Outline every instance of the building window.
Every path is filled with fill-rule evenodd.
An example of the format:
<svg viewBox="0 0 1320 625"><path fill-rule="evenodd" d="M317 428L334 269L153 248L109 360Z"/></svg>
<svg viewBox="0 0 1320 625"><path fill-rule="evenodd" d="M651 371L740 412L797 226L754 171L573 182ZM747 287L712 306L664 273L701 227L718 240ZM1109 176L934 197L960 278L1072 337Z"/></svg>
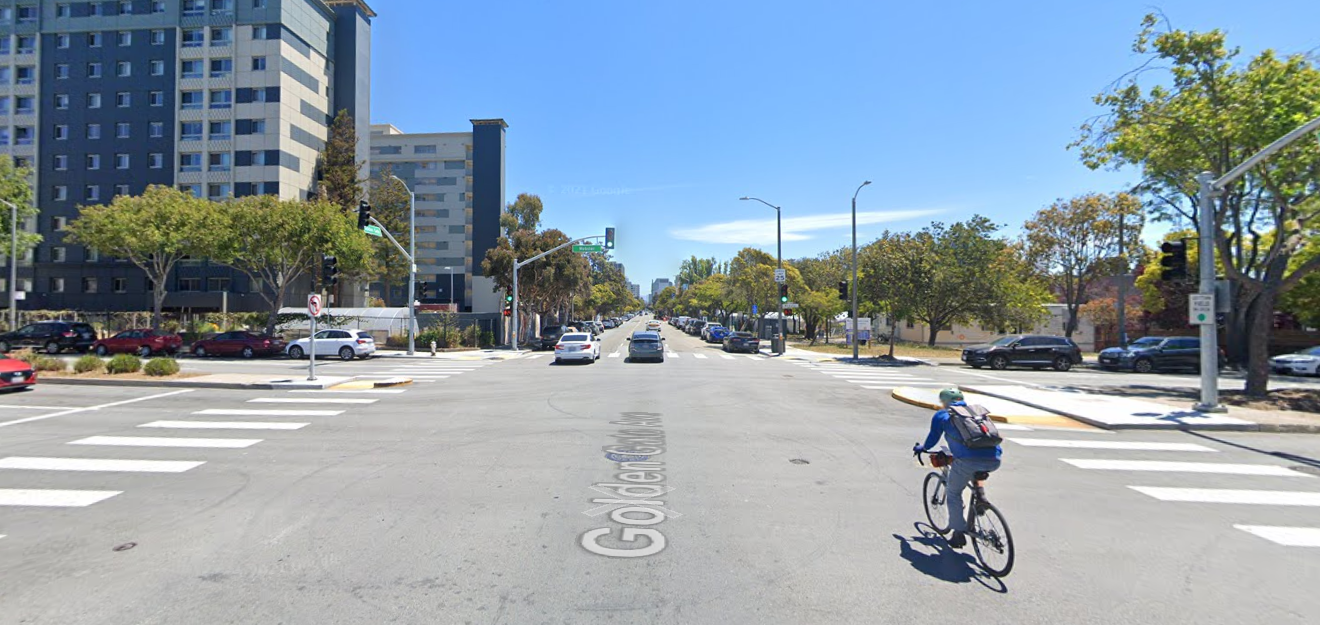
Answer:
<svg viewBox="0 0 1320 625"><path fill-rule="evenodd" d="M82 289L84 293L97 293L97 279L94 277L82 277Z"/></svg>
<svg viewBox="0 0 1320 625"><path fill-rule="evenodd" d="M177 188L183 192L197 198L202 198L200 185L188 184L182 184Z"/></svg>
<svg viewBox="0 0 1320 625"><path fill-rule="evenodd" d="M230 140L232 137L232 122L228 121L211 121L209 124L209 138L212 140Z"/></svg>
<svg viewBox="0 0 1320 625"><path fill-rule="evenodd" d="M31 66L18 66L16 72L16 84L23 85L35 84L35 75L36 77L35 67Z"/></svg>
<svg viewBox="0 0 1320 625"><path fill-rule="evenodd" d="M252 7L255 9L263 9L267 7L266 0L252 0Z"/></svg>
<svg viewBox="0 0 1320 625"><path fill-rule="evenodd" d="M210 109L228 109L232 107L233 99L233 92L230 90L212 90L210 93Z"/></svg>
<svg viewBox="0 0 1320 625"><path fill-rule="evenodd" d="M233 59L212 59L210 62L210 77L217 78L229 77L233 70Z"/></svg>
<svg viewBox="0 0 1320 625"><path fill-rule="evenodd" d="M85 257L87 262L99 262L99 251L93 248L84 248L85 252Z"/></svg>
<svg viewBox="0 0 1320 625"><path fill-rule="evenodd" d="M205 33L203 29L192 28L182 30L182 47L201 47L204 43Z"/></svg>
<svg viewBox="0 0 1320 625"><path fill-rule="evenodd" d="M100 108L102 103L102 98L100 93L87 93L87 108L92 109Z"/></svg>
<svg viewBox="0 0 1320 625"><path fill-rule="evenodd" d="M52 197L54 201L67 201L67 194L68 189L66 185L55 185L52 190ZM54 230L59 230L63 228L57 228ZM64 219L58 217L54 219Z"/></svg>
<svg viewBox="0 0 1320 625"><path fill-rule="evenodd" d="M163 153L149 153L149 167L152 169L163 169Z"/></svg>
<svg viewBox="0 0 1320 625"><path fill-rule="evenodd" d="M87 37L88 47L101 47L103 42L103 33L99 32L88 32Z"/></svg>
<svg viewBox="0 0 1320 625"><path fill-rule="evenodd" d="M130 158L128 154L124 153L119 153L115 155L115 161L116 169L121 170L125 170L130 168Z"/></svg>
<svg viewBox="0 0 1320 625"><path fill-rule="evenodd" d="M37 21L38 17L38 7L29 5L22 5L17 7L17 19L18 23L33 23Z"/></svg>
<svg viewBox="0 0 1320 625"><path fill-rule="evenodd" d="M18 156L13 156L13 166L17 169L31 169L31 161L30 157Z"/></svg>
<svg viewBox="0 0 1320 625"><path fill-rule="evenodd" d="M150 75L155 76L163 76L165 72L165 65L163 60L150 60Z"/></svg>
<svg viewBox="0 0 1320 625"><path fill-rule="evenodd" d="M186 141L198 141L202 139L203 127L202 122L181 122L180 129L181 140Z"/></svg>
<svg viewBox="0 0 1320 625"><path fill-rule="evenodd" d="M233 0L211 0L211 7L212 13L232 13L234 8Z"/></svg>
<svg viewBox="0 0 1320 625"><path fill-rule="evenodd" d="M89 63L87 66L87 78L100 78L102 74L102 63Z"/></svg>
<svg viewBox="0 0 1320 625"><path fill-rule="evenodd" d="M68 125L54 125L54 138L57 140L66 140L68 137Z"/></svg>
<svg viewBox="0 0 1320 625"><path fill-rule="evenodd" d="M127 107L131 106L131 96L129 92L116 92L116 105L119 107Z"/></svg>
<svg viewBox="0 0 1320 625"><path fill-rule="evenodd" d="M66 248L61 246L52 247L52 262L61 263L66 262L67 255Z"/></svg>
<svg viewBox="0 0 1320 625"><path fill-rule="evenodd" d="M119 31L117 34L117 46L130 46L132 42L132 35L131 31Z"/></svg>
<svg viewBox="0 0 1320 625"><path fill-rule="evenodd" d="M200 109L203 108L203 91L183 91L180 95L180 108L184 110Z"/></svg>
<svg viewBox="0 0 1320 625"><path fill-rule="evenodd" d="M131 128L131 124L127 122L118 122L116 125L116 138L123 139L130 138Z"/></svg>
<svg viewBox="0 0 1320 625"><path fill-rule="evenodd" d="M63 231L67 223L67 218L60 216L53 216L51 220L52 226L52 231Z"/></svg>
<svg viewBox="0 0 1320 625"><path fill-rule="evenodd" d="M71 17L71 6L66 3L56 4L56 12L55 16L58 18L67 18Z"/></svg>
<svg viewBox="0 0 1320 625"><path fill-rule="evenodd" d="M18 114L31 114L34 112L35 102L35 98L32 96L17 96L15 99L15 112Z"/></svg>
<svg viewBox="0 0 1320 625"><path fill-rule="evenodd" d="M213 292L228 291L230 288L230 277L208 277L208 290Z"/></svg>
<svg viewBox="0 0 1320 625"><path fill-rule="evenodd" d="M19 126L14 128L14 145L31 145L34 139L34 135L32 127L23 126Z"/></svg>
<svg viewBox="0 0 1320 625"><path fill-rule="evenodd" d="M211 46L222 46L231 45L233 41L233 32L231 27L211 27Z"/></svg>
<svg viewBox="0 0 1320 625"><path fill-rule="evenodd" d="M10 132L8 128L4 126L0 126L0 146L9 145L10 141Z"/></svg>
<svg viewBox="0 0 1320 625"><path fill-rule="evenodd" d="M256 120L252 120L252 134L266 134L266 120L258 119Z"/></svg>
<svg viewBox="0 0 1320 625"><path fill-rule="evenodd" d="M35 37L28 35L21 35L17 37L17 54L33 54L35 51Z"/></svg>
<svg viewBox="0 0 1320 625"><path fill-rule="evenodd" d="M91 170L100 170L100 154L86 154L86 169Z"/></svg>
<svg viewBox="0 0 1320 625"><path fill-rule="evenodd" d="M231 170L231 154L226 152L209 153L209 158L208 171L226 172Z"/></svg>
<svg viewBox="0 0 1320 625"><path fill-rule="evenodd" d="M101 126L98 122L92 124L87 124L86 129L86 139L101 139Z"/></svg>
<svg viewBox="0 0 1320 625"><path fill-rule="evenodd" d="M251 101L255 103L263 103L268 101L268 94L267 89L258 87L258 88L251 89Z"/></svg>
<svg viewBox="0 0 1320 625"><path fill-rule="evenodd" d="M198 172L202 171L202 155L199 153L180 153L180 172Z"/></svg>
<svg viewBox="0 0 1320 625"><path fill-rule="evenodd" d="M255 151L251 153L252 157L252 165L257 166L263 166L267 165L266 152L264 151Z"/></svg>
<svg viewBox="0 0 1320 625"><path fill-rule="evenodd" d="M12 50L11 45L11 41L9 37L5 36L0 36L0 54L6 55L10 54ZM6 9L0 9L1 10L8 10Z"/></svg>
<svg viewBox="0 0 1320 625"><path fill-rule="evenodd" d="M252 40L264 40L268 38L268 27L264 25L256 25L252 27Z"/></svg>
<svg viewBox="0 0 1320 625"><path fill-rule="evenodd" d="M183 0L182 7L182 16L199 16L205 14L206 6L206 0Z"/></svg>
<svg viewBox="0 0 1320 625"><path fill-rule="evenodd" d="M100 201L100 190L99 185L87 185L85 188L85 201Z"/></svg>
<svg viewBox="0 0 1320 625"><path fill-rule="evenodd" d="M49 281L49 291L53 293L62 293L64 290L64 286L65 282L63 277L52 277Z"/></svg>
<svg viewBox="0 0 1320 625"><path fill-rule="evenodd" d="M122 277L112 278L112 288L115 293L127 293L127 279Z"/></svg>
<svg viewBox="0 0 1320 625"><path fill-rule="evenodd" d="M224 183L214 183L208 185L208 198L214 200L228 198L231 194L231 185Z"/></svg>
<svg viewBox="0 0 1320 625"><path fill-rule="evenodd" d="M60 49L68 49L71 44L71 39L70 35L66 34L56 34L56 47Z"/></svg>
<svg viewBox="0 0 1320 625"><path fill-rule="evenodd" d="M267 66L266 61L266 57L262 56L257 56L252 59L252 71L262 71L266 70Z"/></svg>
<svg viewBox="0 0 1320 625"><path fill-rule="evenodd" d="M178 281L179 286L177 290L184 292L196 292L201 290L201 278L193 277L186 278L179 278Z"/></svg>
<svg viewBox="0 0 1320 625"><path fill-rule="evenodd" d="M203 60L184 60L181 66L181 78L204 78Z"/></svg>
<svg viewBox="0 0 1320 625"><path fill-rule="evenodd" d="M413 149L414 154L433 154L437 153L437 145L415 145Z"/></svg>
<svg viewBox="0 0 1320 625"><path fill-rule="evenodd" d="M120 0L119 5L119 15L132 15L132 0Z"/></svg>
<svg viewBox="0 0 1320 625"><path fill-rule="evenodd" d="M53 159L53 166L56 171L67 171L68 167L68 156L63 154L56 154Z"/></svg>
<svg viewBox="0 0 1320 625"><path fill-rule="evenodd" d="M56 79L65 79L69 78L69 64L55 64L55 75Z"/></svg>
<svg viewBox="0 0 1320 625"><path fill-rule="evenodd" d="M160 29L151 30L150 39L152 45L163 45L165 42L165 31Z"/></svg>
<svg viewBox="0 0 1320 625"><path fill-rule="evenodd" d="M163 91L151 91L149 94L149 105L155 107L160 107L164 105L164 95Z"/></svg>
<svg viewBox="0 0 1320 625"><path fill-rule="evenodd" d="M6 115L10 114L10 108L9 103L10 101L8 96L0 96L0 115Z"/></svg>
<svg viewBox="0 0 1320 625"><path fill-rule="evenodd" d="M164 0L153 0L152 5L152 13L155 14L166 13L166 4Z"/></svg>
<svg viewBox="0 0 1320 625"><path fill-rule="evenodd" d="M57 110L65 110L69 108L70 99L68 94L55 94L54 99L54 105Z"/></svg>
<svg viewBox="0 0 1320 625"><path fill-rule="evenodd" d="M131 62L127 61L118 61L116 64L116 73L118 77L127 77L131 76Z"/></svg>
<svg viewBox="0 0 1320 625"><path fill-rule="evenodd" d="M97 17L102 16L106 16L102 4L99 2L91 2L89 4L90 16Z"/></svg>
<svg viewBox="0 0 1320 625"><path fill-rule="evenodd" d="M115 192L116 196L130 196L130 191L128 184L117 184L115 187Z"/></svg>
<svg viewBox="0 0 1320 625"><path fill-rule="evenodd" d="M163 122L150 122L149 127L149 137L154 138L162 138L164 125Z"/></svg>

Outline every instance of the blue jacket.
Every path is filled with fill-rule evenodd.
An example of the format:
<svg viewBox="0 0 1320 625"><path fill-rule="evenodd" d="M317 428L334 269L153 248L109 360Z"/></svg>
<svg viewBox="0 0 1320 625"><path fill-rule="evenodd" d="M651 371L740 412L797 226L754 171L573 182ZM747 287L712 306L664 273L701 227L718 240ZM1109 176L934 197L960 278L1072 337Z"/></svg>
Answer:
<svg viewBox="0 0 1320 625"><path fill-rule="evenodd" d="M931 428L923 447L928 450L933 449L943 435L954 458L999 459L1002 453L1001 447L972 449L965 446L956 428L952 423L947 408L934 413L931 423ZM952 405L964 406L966 402L956 402Z"/></svg>

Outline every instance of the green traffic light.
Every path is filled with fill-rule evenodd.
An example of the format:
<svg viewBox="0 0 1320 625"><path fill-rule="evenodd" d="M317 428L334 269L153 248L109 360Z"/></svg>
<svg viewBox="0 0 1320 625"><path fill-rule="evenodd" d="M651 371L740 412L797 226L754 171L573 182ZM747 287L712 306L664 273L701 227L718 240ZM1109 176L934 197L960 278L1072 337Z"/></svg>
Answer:
<svg viewBox="0 0 1320 625"><path fill-rule="evenodd" d="M512 302L513 300L513 296L511 295L506 295L506 302Z"/></svg>

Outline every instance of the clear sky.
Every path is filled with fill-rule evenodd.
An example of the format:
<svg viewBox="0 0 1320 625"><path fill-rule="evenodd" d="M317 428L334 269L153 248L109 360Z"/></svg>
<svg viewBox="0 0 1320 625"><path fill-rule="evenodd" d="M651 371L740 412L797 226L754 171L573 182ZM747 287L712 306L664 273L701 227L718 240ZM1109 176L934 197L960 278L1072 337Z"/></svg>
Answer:
<svg viewBox="0 0 1320 625"><path fill-rule="evenodd" d="M1143 60L1129 49L1144 15L1157 6L1143 0L960 2L595 0L522 1L368 0L380 16L373 22L373 123L389 122L408 132L466 131L472 118L504 118L507 122L507 200L524 191L540 195L545 203L544 223L577 237L600 233L610 224L618 229L617 257L645 293L655 277L673 277L681 260L693 254L726 260L745 245L775 251L774 210L738 197L756 196L783 207L785 258L808 256L850 244L849 201L862 180L875 181L859 194L859 245L887 229L916 230L933 220L957 221L979 212L992 218L1011 236L1031 213L1060 197L1125 189L1137 180L1132 172L1092 172L1067 147L1080 123L1098 112L1090 98ZM1247 55L1268 47L1286 53L1320 50L1320 3L1315 0L1175 0L1157 5L1179 29L1223 29Z"/></svg>

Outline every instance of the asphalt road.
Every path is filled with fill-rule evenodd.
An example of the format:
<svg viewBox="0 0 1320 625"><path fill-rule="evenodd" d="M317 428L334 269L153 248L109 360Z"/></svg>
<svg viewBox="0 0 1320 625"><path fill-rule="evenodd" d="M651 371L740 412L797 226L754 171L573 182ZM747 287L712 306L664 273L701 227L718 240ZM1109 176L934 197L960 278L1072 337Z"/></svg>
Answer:
<svg viewBox="0 0 1320 625"><path fill-rule="evenodd" d="M46 387L0 398L0 616L0 623L725 623L904 623L957 618L983 623L1306 623L1319 612L1320 547L1287 546L1308 536L1259 527L1320 528L1320 437L1261 434L1101 433L1038 429L1006 431L1005 467L990 480L989 495L1008 516L1020 552L1011 577L995 581L925 528L919 493L923 472L907 452L926 431L928 412L890 400L887 392L812 371L805 361L745 355L731 357L665 325L670 358L663 364L629 363L620 355L628 328L607 332L601 361L557 366L544 351L507 361L399 362L420 381L397 392L280 392Z"/></svg>

